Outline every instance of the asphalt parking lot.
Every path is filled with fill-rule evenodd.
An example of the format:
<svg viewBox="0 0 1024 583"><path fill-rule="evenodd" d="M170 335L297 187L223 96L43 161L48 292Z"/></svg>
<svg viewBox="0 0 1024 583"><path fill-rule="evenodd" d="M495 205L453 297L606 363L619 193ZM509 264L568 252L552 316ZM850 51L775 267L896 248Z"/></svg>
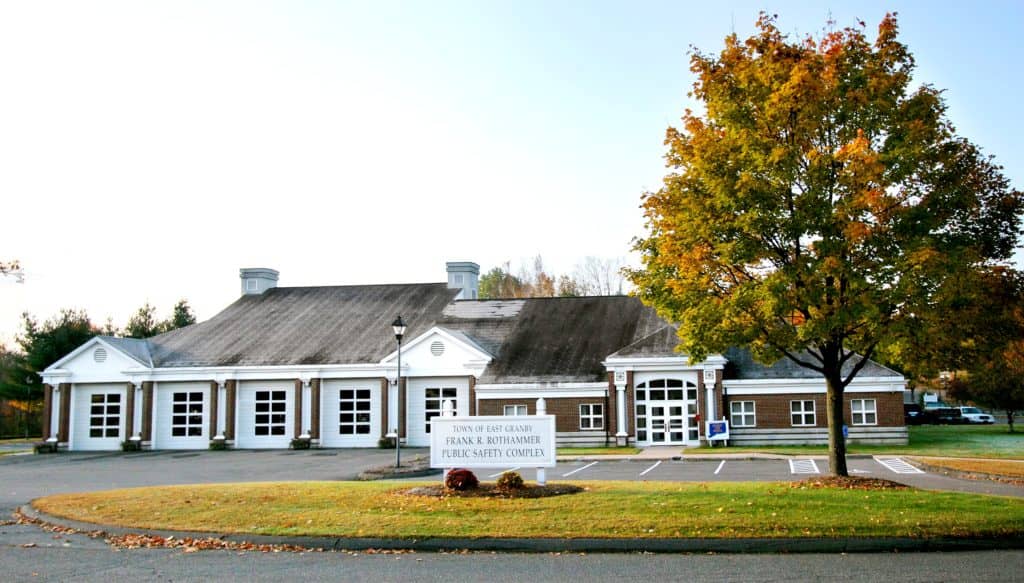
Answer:
<svg viewBox="0 0 1024 583"><path fill-rule="evenodd" d="M547 481L620 480L683 481L715 482L720 481L790 481L828 474L830 470L827 460L811 458L791 458L766 460L594 460L559 462L556 467L547 469ZM922 488L1024 497L1024 487L998 482L959 479L920 470L898 456L850 457L847 463L851 475L886 479ZM535 470L531 468L511 468L470 468L481 479L496 479L503 471L516 469L528 480L535 479Z"/></svg>

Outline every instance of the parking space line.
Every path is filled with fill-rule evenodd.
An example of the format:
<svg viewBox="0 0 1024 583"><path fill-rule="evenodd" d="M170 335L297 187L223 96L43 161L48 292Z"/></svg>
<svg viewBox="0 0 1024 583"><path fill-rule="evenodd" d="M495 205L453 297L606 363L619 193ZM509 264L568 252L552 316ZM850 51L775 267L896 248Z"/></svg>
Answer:
<svg viewBox="0 0 1024 583"><path fill-rule="evenodd" d="M642 472L640 474L641 477L645 475L660 465L662 463L659 459L659 461L657 461L651 466Z"/></svg>
<svg viewBox="0 0 1024 583"><path fill-rule="evenodd" d="M520 469L520 467L515 467L487 476L490 478L494 478L498 477L507 472L509 472L516 471Z"/></svg>
<svg viewBox="0 0 1024 583"><path fill-rule="evenodd" d="M902 458L881 458L875 457L874 459L883 466L895 473L902 474L924 474L925 472L901 459Z"/></svg>
<svg viewBox="0 0 1024 583"><path fill-rule="evenodd" d="M813 459L789 459L789 463L791 474L818 474L821 472Z"/></svg>
<svg viewBox="0 0 1024 583"><path fill-rule="evenodd" d="M563 477L567 477L582 471L600 462L594 461L584 466L571 471L561 475Z"/></svg>
<svg viewBox="0 0 1024 583"><path fill-rule="evenodd" d="M715 475L719 474L719 473L724 466L726 462L725 460L722 460L714 472Z"/></svg>

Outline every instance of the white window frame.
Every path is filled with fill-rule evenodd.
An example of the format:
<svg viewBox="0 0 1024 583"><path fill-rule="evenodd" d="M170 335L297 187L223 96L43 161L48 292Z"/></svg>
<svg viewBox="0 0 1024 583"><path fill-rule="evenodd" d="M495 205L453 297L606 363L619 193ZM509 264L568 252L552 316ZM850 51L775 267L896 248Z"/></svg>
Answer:
<svg viewBox="0 0 1024 583"><path fill-rule="evenodd" d="M580 430L604 430L604 413L603 404L598 403L579 404L579 426ZM590 426L585 426L584 422L586 419Z"/></svg>
<svg viewBox="0 0 1024 583"><path fill-rule="evenodd" d="M795 427L801 427L816 426L816 408L814 400L792 400L790 403L790 417L791 425ZM801 419L801 423L794 423L793 417L798 414ZM807 424L807 416L810 414L811 422ZM805 408L809 402L810 408ZM796 407L799 403L799 409Z"/></svg>
<svg viewBox="0 0 1024 583"><path fill-rule="evenodd" d="M443 386L437 386L433 387L426 387L424 391L424 398L425 434L431 433L431 419L436 416L441 416L443 411L443 405L445 400L451 400L453 405L453 415L458 416L458 391L457 387ZM428 392L437 390L437 396L431 396Z"/></svg>
<svg viewBox="0 0 1024 583"><path fill-rule="evenodd" d="M503 416L528 416L527 405L523 404L514 404L512 405L504 405L503 410Z"/></svg>
<svg viewBox="0 0 1024 583"><path fill-rule="evenodd" d="M877 399L851 399L851 424L861 426L875 426L878 424L877 405ZM872 422L867 422L867 415L873 416ZM870 403L870 409L867 408L868 403ZM860 416L860 420L858 422L858 416ZM857 404L859 404L859 412Z"/></svg>
<svg viewBox="0 0 1024 583"><path fill-rule="evenodd" d="M756 427L756 401L730 401L730 423L733 428L747 427ZM740 410L736 412L736 405L740 405ZM745 422L748 417L751 422L747 423ZM745 408L749 404L749 411Z"/></svg>
<svg viewBox="0 0 1024 583"><path fill-rule="evenodd" d="M171 438L176 439L202 437L203 433L205 400L203 390L182 390L173 392L171 396L172 411L170 428ZM180 429L181 434L175 434ZM179 399L179 395L184 395Z"/></svg>

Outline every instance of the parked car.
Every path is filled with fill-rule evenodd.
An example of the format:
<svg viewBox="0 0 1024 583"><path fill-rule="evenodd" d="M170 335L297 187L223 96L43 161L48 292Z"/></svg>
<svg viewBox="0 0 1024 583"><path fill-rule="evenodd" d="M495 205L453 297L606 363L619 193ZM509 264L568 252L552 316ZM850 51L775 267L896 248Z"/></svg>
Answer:
<svg viewBox="0 0 1024 583"><path fill-rule="evenodd" d="M925 422L932 424L964 424L968 421L963 417L959 408L949 407L942 407L938 408L926 408L924 416Z"/></svg>
<svg viewBox="0 0 1024 583"><path fill-rule="evenodd" d="M985 413L976 407L968 406L962 406L957 408L959 409L963 418L965 419L967 423L976 424L992 424L996 421L993 416Z"/></svg>
<svg viewBox="0 0 1024 583"><path fill-rule="evenodd" d="M906 425L918 425L924 423L924 412L921 406L917 404L904 404L904 421Z"/></svg>

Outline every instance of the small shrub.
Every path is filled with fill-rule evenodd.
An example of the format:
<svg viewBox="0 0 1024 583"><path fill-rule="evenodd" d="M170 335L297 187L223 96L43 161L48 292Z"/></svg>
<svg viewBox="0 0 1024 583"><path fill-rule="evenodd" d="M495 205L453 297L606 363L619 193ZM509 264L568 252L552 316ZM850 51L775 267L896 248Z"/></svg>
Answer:
<svg viewBox="0 0 1024 583"><path fill-rule="evenodd" d="M524 487L524 481L522 477L518 472L512 471L508 471L501 474L496 483L496 485L499 489L507 491L519 490Z"/></svg>
<svg viewBox="0 0 1024 583"><path fill-rule="evenodd" d="M311 445L311 439L309 438L299 437L301 438L292 438L290 445L291 449L296 450L303 450L310 449Z"/></svg>
<svg viewBox="0 0 1024 583"><path fill-rule="evenodd" d="M395 442L394 438L388 437L381 437L378 441L378 447L381 449L395 449Z"/></svg>
<svg viewBox="0 0 1024 583"><path fill-rule="evenodd" d="M33 449L36 454L49 454L58 452L58 447L56 442L39 442L34 444Z"/></svg>
<svg viewBox="0 0 1024 583"><path fill-rule="evenodd" d="M122 451L127 452L138 452L142 450L141 444L141 440L132 440L130 439L120 443Z"/></svg>
<svg viewBox="0 0 1024 583"><path fill-rule="evenodd" d="M468 469L454 469L449 472L445 478L445 485L446 489L457 491L466 491L476 489L479 485L479 481L475 475Z"/></svg>
<svg viewBox="0 0 1024 583"><path fill-rule="evenodd" d="M209 448L212 451L223 451L227 449L227 445L226 440L222 439L214 439L210 441Z"/></svg>

